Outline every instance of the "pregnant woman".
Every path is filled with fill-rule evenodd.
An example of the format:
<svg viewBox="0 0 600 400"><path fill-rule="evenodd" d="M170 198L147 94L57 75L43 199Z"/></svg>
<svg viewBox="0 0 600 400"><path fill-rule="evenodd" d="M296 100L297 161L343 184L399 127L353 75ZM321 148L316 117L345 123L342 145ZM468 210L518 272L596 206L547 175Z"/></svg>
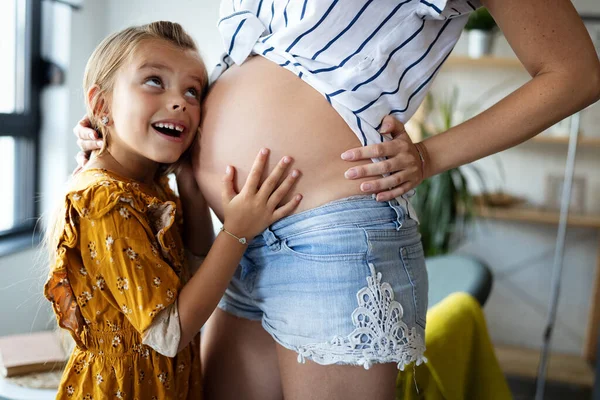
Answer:
<svg viewBox="0 0 600 400"><path fill-rule="evenodd" d="M584 26L569 0L481 0L495 18L512 48L533 79L481 114L426 141L413 145L404 133L393 139L382 133L387 121L407 122L421 103L434 77L451 52L471 11L482 5L476 0L223 0L219 26L226 52L213 72L213 84L205 102L201 132L193 153L193 172L202 194L188 195L184 205L189 224L209 206L221 219L220 181L227 164L237 166L237 187L243 186L256 152L262 147L270 147L272 166L285 154L293 156L295 167L303 172L294 192L305 196L296 213L277 222L247 244L245 255L222 301L205 328L202 339L203 370L207 399L393 399L396 369L424 361L424 333L427 304L427 278L416 216L410 204L411 191L422 179L517 145L562 119L596 101L600 95L600 63ZM78 136L87 138L90 131L79 126ZM189 245L197 253L201 245Z"/></svg>

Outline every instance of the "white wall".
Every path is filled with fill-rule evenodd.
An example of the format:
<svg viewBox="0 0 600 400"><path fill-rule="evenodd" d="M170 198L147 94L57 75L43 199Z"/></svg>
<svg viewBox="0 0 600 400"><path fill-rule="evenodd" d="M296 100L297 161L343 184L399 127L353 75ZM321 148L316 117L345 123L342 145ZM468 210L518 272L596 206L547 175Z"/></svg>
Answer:
<svg viewBox="0 0 600 400"><path fill-rule="evenodd" d="M44 94L44 117L42 159L44 167L44 183L42 187L45 198L52 198L75 165L73 158L77 151L71 129L84 112L81 85L83 70L87 58L102 37L118 29L159 19L177 21L195 37L209 67L215 64L221 51L221 44L216 27L219 0L174 0L169 2L160 0L86 0L82 11L73 13L59 5L53 4L60 11L55 11L46 47L54 49L54 56L69 69L66 86L47 89ZM474 254L488 262L495 274L495 285L485 310L493 339L498 342L537 347L541 339L549 290L550 269L556 227L482 221L473 229L470 239L460 250ZM565 260L565 274L554 348L563 351L579 353L582 347L598 238L596 231L584 229L570 229ZM28 251L13 256L0 258L0 269L8 271L5 282L0 283L0 333L29 331L34 320L34 330L43 329L49 318L49 310L45 302L37 319L33 318L41 298L33 285L40 268L31 270L36 251ZM550 171L560 173L565 160L563 147L526 145L504 152L499 156L507 171L507 184L503 187L512 193L525 196L536 203L543 202L543 177ZM464 103L471 101L486 88L501 80L511 79L514 86L528 77L515 72L496 70L479 71L472 70L459 73L442 72L432 89L436 94L453 84L460 85ZM581 151L578 156L577 173L588 177L588 204L592 210L600 213L600 182L594 172L598 167L598 149ZM600 4L595 0L574 0L580 12L600 14ZM496 182L496 169L493 160L487 159L476 163ZM587 133L600 132L600 122L589 117L583 126ZM510 49L500 38L495 49L499 55L511 55ZM67 47L58 30L71 33ZM466 43L461 39L455 52L464 52ZM48 209L49 199L44 207Z"/></svg>
<svg viewBox="0 0 600 400"><path fill-rule="evenodd" d="M130 0L126 2L118 0L106 0L107 22L105 33L116 31L135 24L142 24L158 20L167 20L180 23L195 39L210 71L217 62L222 51L222 46L216 25L218 18L219 0L193 0L159 1Z"/></svg>

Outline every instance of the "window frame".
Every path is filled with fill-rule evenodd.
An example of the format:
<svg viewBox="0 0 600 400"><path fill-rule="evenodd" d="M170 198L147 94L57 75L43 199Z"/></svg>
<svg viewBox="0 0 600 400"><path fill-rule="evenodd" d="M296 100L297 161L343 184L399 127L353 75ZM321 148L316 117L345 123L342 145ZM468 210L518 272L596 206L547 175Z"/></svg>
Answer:
<svg viewBox="0 0 600 400"><path fill-rule="evenodd" d="M22 159L26 157L25 152L17 150L15 156L15 182L33 182L31 199L24 198L23 193L14 192L16 205L12 212L17 212L20 203L31 209L31 218L27 218L22 224L17 221L11 229L0 232L0 256L13 252L26 247L31 247L37 239L37 235L33 235L39 213L39 205L35 198L39 190L39 175L40 131L41 122L40 105L41 90L43 85L43 66L41 54L41 0L16 0L17 2L25 1L25 21L24 54L23 67L26 74L23 98L25 107L23 112L17 111L10 113L0 113L0 136L6 136L29 139L33 144L33 159L29 162L33 168L19 168L24 164Z"/></svg>

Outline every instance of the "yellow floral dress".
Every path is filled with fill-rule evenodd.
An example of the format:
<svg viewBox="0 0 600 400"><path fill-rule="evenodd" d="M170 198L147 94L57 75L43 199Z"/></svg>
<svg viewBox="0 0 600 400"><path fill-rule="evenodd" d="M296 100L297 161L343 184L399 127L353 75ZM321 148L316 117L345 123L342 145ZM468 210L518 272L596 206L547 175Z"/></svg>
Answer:
<svg viewBox="0 0 600 400"><path fill-rule="evenodd" d="M165 177L152 186L140 184L101 169L91 169L79 173L74 179L65 200L64 228L57 239L56 257L44 290L45 296L51 301L60 326L70 331L77 344L67 364L58 393L57 399L149 399L201 399L201 376L199 352L199 335L172 359L163 355L142 343L142 335L151 325L155 316L162 310L174 303L182 286L188 278L182 241L178 231L177 198L169 188Z"/></svg>

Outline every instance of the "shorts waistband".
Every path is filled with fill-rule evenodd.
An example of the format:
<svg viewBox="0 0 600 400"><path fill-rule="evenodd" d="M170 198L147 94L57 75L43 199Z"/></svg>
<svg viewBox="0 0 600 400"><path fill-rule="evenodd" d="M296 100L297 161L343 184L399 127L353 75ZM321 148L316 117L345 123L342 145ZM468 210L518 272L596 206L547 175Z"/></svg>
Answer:
<svg viewBox="0 0 600 400"><path fill-rule="evenodd" d="M269 245L275 241L284 239L301 231L322 228L326 226L338 226L350 224L359 224L395 221L397 230L401 228L408 217L407 210L394 199L386 202L378 202L373 195L357 195L336 200L312 209L301 212L284 218L274 223L253 240L255 245L262 245L261 237ZM249 247L253 247L252 241Z"/></svg>

